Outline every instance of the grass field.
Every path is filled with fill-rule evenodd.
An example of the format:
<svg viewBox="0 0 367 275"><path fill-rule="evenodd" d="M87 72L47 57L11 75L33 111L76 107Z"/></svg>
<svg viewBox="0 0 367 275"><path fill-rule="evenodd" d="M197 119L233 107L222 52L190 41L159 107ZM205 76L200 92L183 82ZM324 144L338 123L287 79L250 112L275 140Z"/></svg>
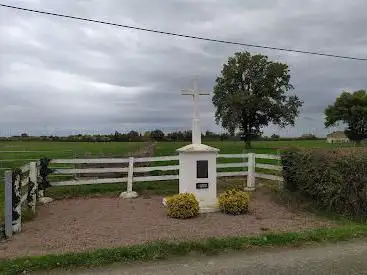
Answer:
<svg viewBox="0 0 367 275"><path fill-rule="evenodd" d="M139 142L102 142L98 143L88 142L49 142L15 141L13 142L0 142L0 164L0 168L10 168L17 167L25 163L29 162L28 159L38 159L44 156L51 158L81 158L86 156L107 157L120 157L131 152L135 152L144 147L147 143ZM239 141L209 142L204 143L220 149L220 153L241 153L245 152L268 153L278 153L276 150L292 146L307 148L333 148L343 146L353 146L353 144L329 144L324 140L315 140L309 141L261 141L253 142L253 149L249 150L245 150L243 142ZM176 154L177 149L190 143L187 142L161 142L156 145L154 154L157 156L170 155ZM5 160L19 160L12 162L1 162Z"/></svg>
<svg viewBox="0 0 367 275"><path fill-rule="evenodd" d="M37 160L43 157L47 157L51 159L62 158L105 157L121 157L140 150L146 146L146 143L132 142L110 142L106 143L70 142L27 142L18 141L14 142L0 142L0 222L3 217L4 190L3 179L3 173L5 168L15 168L30 162L33 159ZM253 142L253 149L249 150L245 150L244 143L240 141L206 142L205 143L216 148L220 149L220 153L240 153L251 152L273 154L277 154L280 149L292 146L307 148L333 148L343 146L354 146L353 144L335 145L326 143L326 140L313 140L311 141L261 141ZM104 185L65 187L54 187L49 189L49 195L55 198L59 198L102 193L115 193L123 189L122 184L104 184ZM159 182L154 184L142 183L135 187L137 192L141 192L145 190L150 190L155 193L168 194L177 189L177 182ZM161 142L156 144L154 152L155 156L173 155L177 154L175 150L189 143L183 142ZM235 161L223 159L219 162L231 161ZM262 160L262 162L272 163L272 161ZM166 165L161 162L160 165ZM235 167L232 171L236 171Z"/></svg>
<svg viewBox="0 0 367 275"><path fill-rule="evenodd" d="M222 142L218 141L212 142L203 142L206 144L220 149L220 153L227 153L225 154L251 152L269 154L276 154L279 149L290 147L313 148L326 148L347 147L354 146L354 144L330 144L323 140L303 140L299 141L256 141L252 143L253 148L249 150L244 148L244 142L240 141L226 141ZM190 143L188 142L161 142L163 143L158 143L155 150L155 154L158 156L165 155L170 155L175 154L175 150Z"/></svg>

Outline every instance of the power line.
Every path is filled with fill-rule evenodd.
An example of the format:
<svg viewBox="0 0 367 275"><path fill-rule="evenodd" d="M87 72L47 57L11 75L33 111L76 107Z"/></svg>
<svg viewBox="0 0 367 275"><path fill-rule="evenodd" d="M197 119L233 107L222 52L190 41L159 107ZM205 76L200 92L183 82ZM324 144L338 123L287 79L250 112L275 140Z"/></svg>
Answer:
<svg viewBox="0 0 367 275"><path fill-rule="evenodd" d="M206 41L211 42L234 45L235 45L273 50L305 54L321 56L343 59L355 60L360 61L367 61L367 58L363 58L331 54L319 52L315 52L302 50L283 48L269 46L263 45L250 44L239 42L222 40L197 36L171 32L161 31L161 30L139 27L98 20L81 17L72 16L68 15L50 12L39 10L31 9L15 6L0 4L1 7L9 8L34 13L54 16L71 19L90 22L107 25L136 30L166 35L187 38Z"/></svg>

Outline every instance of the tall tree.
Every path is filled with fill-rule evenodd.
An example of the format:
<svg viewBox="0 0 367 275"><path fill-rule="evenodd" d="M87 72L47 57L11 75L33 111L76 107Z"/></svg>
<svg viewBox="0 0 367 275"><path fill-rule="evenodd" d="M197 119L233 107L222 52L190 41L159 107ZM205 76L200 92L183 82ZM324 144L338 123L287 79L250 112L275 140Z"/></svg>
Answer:
<svg viewBox="0 0 367 275"><path fill-rule="evenodd" d="M302 103L296 95L287 95L287 92L294 88L290 83L290 77L288 65L277 62L269 61L267 56L258 54L253 56L248 52L237 52L224 64L220 76L216 78L216 83L214 89L213 103L216 108L216 122L229 131L232 136L238 130L239 130L247 148L251 148L251 140L261 135L261 129L267 126L271 123L283 127L294 124Z"/></svg>
<svg viewBox="0 0 367 275"><path fill-rule="evenodd" d="M359 90L352 93L347 92L343 92L336 100L333 105L329 105L325 110L325 117L326 115L325 126L327 127L336 125L339 121L347 125L345 132L349 139L354 141L359 144L362 140L367 138L367 94L366 90Z"/></svg>
<svg viewBox="0 0 367 275"><path fill-rule="evenodd" d="M159 129L157 129L153 131L152 130L151 135L152 139L157 140L155 141L160 141L164 139L165 135L163 131Z"/></svg>

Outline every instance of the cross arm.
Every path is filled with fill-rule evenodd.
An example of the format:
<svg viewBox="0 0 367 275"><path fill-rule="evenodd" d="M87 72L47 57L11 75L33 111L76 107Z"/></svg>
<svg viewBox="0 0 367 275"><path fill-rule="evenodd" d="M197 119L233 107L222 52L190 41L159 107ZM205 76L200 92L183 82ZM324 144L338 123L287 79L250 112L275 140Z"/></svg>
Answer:
<svg viewBox="0 0 367 275"><path fill-rule="evenodd" d="M187 90L182 90L181 94L184 95L193 95L195 94L191 91Z"/></svg>
<svg viewBox="0 0 367 275"><path fill-rule="evenodd" d="M210 93L204 92L199 92L195 93L195 92L188 90L182 90L181 94L184 95L210 95Z"/></svg>

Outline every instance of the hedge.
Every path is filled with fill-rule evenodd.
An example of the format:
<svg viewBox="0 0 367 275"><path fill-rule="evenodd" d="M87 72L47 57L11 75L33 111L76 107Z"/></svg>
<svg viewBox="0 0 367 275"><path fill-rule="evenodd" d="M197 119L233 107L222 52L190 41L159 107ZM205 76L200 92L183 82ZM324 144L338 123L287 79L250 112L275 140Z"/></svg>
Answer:
<svg viewBox="0 0 367 275"><path fill-rule="evenodd" d="M282 157L284 188L292 192L297 192L306 197L311 199L322 209L332 211L349 217L366 219L367 215L367 148L351 148L347 149L336 149L332 150L324 149L290 149L283 151Z"/></svg>

